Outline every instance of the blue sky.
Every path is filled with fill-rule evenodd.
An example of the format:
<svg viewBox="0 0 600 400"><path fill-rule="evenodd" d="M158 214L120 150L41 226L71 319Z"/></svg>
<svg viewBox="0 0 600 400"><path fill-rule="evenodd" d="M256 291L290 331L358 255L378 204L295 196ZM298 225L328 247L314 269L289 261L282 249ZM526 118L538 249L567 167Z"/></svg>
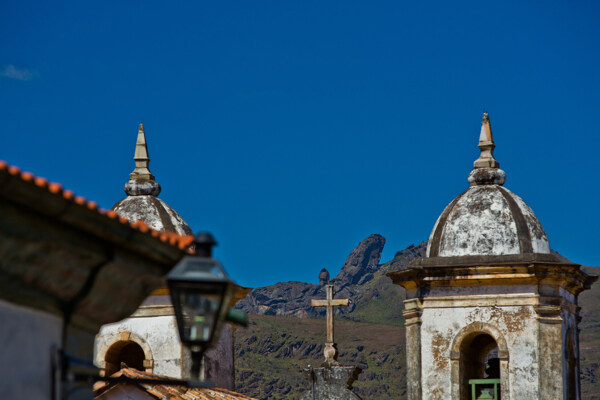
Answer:
<svg viewBox="0 0 600 400"><path fill-rule="evenodd" d="M144 121L152 161L150 167L164 191L159 196L177 210L195 231L210 230L220 243L215 253L238 284L255 287L290 280L314 281L323 266L335 275L356 243L373 232L388 238L383 261L410 244L426 240L442 208L467 187L467 176L478 154L477 143L482 111L489 111L497 147L494 154L507 174L506 186L530 204L546 230L552 247L578 263L600 266L600 251L597 243L599 180L600 45L600 4L594 1L500 2L401 2L307 1L171 2L157 1L47 2L4 0L0 5L0 159L61 184L107 208L125 196L122 188L132 169L138 122Z"/></svg>

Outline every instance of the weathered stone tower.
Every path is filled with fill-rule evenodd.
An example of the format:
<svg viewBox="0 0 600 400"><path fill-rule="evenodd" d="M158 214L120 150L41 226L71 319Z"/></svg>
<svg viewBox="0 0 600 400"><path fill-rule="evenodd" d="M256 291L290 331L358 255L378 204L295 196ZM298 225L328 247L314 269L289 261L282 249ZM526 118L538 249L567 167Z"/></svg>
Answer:
<svg viewBox="0 0 600 400"><path fill-rule="evenodd" d="M130 317L116 323L104 325L96 337L95 346L95 364L108 376L120 370L124 364L131 368L176 378L186 378L191 368L191 354L188 348L181 344L178 333L173 308L165 281L165 288L154 291ZM142 221L154 230L168 234L191 235L192 231L180 215L168 205L158 198L161 188L148 168L150 162L143 125L140 123L134 156L135 168L125 186L126 197L113 206L112 211L132 222ZM234 389L233 349L232 326L224 323L218 343L204 354L204 365L205 377L213 381L220 388Z"/></svg>
<svg viewBox="0 0 600 400"><path fill-rule="evenodd" d="M580 399L578 334L579 310L577 303L578 294L589 287L597 278L585 274L577 264L564 261L551 252L547 236L536 216L522 199L503 187L506 176L493 156L494 144L488 115L484 113L479 142L481 154L468 178L470 187L447 206L436 222L428 242L427 256L413 261L406 267L387 274L396 283L406 289L405 312L406 328L408 400L476 399L487 391L493 397L495 390L502 399Z"/></svg>

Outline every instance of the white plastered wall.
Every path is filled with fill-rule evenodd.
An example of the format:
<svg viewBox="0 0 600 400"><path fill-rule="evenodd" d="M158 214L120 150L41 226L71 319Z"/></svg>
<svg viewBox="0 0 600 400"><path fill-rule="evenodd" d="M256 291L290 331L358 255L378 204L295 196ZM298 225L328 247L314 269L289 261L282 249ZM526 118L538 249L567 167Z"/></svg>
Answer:
<svg viewBox="0 0 600 400"><path fill-rule="evenodd" d="M423 399L439 400L451 398L452 377L451 364L451 347L456 337L462 329L476 322L484 323L495 327L505 339L509 353L508 367L509 371L509 391L511 399L526 398L536 398L538 388L537 337L538 327L535 309L531 305L517 306L468 306L448 308L444 307L430 307L425 299L423 306L421 333L422 352L421 356L422 364L422 391ZM490 297L489 302L494 302Z"/></svg>
<svg viewBox="0 0 600 400"><path fill-rule="evenodd" d="M104 357L110 346L120 340L122 333L130 333L134 335L129 339L141 345L148 359L149 355L152 360L152 373L177 378L183 378L187 370L182 367L182 346L178 334L176 322L174 316L133 317L125 319L119 322L103 326L96 338L94 352L94 360L97 367L104 368ZM151 355L147 354L149 348Z"/></svg>

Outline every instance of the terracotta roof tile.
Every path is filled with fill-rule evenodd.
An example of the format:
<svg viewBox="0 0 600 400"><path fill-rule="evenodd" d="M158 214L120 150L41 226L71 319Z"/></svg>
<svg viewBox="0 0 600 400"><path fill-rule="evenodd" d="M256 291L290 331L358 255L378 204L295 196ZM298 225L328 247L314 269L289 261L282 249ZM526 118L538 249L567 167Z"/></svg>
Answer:
<svg viewBox="0 0 600 400"><path fill-rule="evenodd" d="M150 229L148 225L142 221L139 222L141 223L140 226L137 228L142 232L148 232Z"/></svg>
<svg viewBox="0 0 600 400"><path fill-rule="evenodd" d="M41 177L37 177L34 179L34 183L38 186L41 187L45 187L48 183L47 179Z"/></svg>
<svg viewBox="0 0 600 400"><path fill-rule="evenodd" d="M124 376L133 379L137 379L141 378L145 379L168 380L173 382L173 385L142 383L138 384L139 388L148 394L158 399L187 400L211 400L215 399L224 400L257 400L248 396L221 388L198 388L188 387L184 381L177 379L136 370L129 368L124 368L111 376L118 377ZM110 387L117 385L104 382L99 382L94 385L94 393L95 397L99 396Z"/></svg>
<svg viewBox="0 0 600 400"><path fill-rule="evenodd" d="M68 200L73 200L75 196L73 191L69 190L63 190L62 194L63 198L64 198Z"/></svg>
<svg viewBox="0 0 600 400"><path fill-rule="evenodd" d="M34 175L32 173L28 172L24 172L22 173L21 174L21 178L25 181L32 181L34 179Z"/></svg>
<svg viewBox="0 0 600 400"><path fill-rule="evenodd" d="M76 196L74 199L75 203L81 205L87 205L87 200L84 198L80 196Z"/></svg>
<svg viewBox="0 0 600 400"><path fill-rule="evenodd" d="M148 234L154 237L160 237L161 241L170 243L172 245L177 247L182 250L188 249L193 240L193 236L187 236L169 232L168 233L155 231L142 221L136 222L131 222L125 218L118 216L114 211L110 210L98 209L97 203L80 196L75 196L74 192L70 190L64 190L62 184L51 182L44 178L36 176L29 172L22 172L18 167L9 165L6 161L0 160L0 171L7 171L10 175L20 177L23 181L32 183L41 188L46 188L50 193L61 196L65 199L73 202L78 205L88 208L89 210L96 211L100 214L112 219L118 219L119 222L138 230L143 233Z"/></svg>
<svg viewBox="0 0 600 400"><path fill-rule="evenodd" d="M62 190L62 185L61 185L57 183L49 183L48 185L48 189L51 193L56 194L60 193Z"/></svg>

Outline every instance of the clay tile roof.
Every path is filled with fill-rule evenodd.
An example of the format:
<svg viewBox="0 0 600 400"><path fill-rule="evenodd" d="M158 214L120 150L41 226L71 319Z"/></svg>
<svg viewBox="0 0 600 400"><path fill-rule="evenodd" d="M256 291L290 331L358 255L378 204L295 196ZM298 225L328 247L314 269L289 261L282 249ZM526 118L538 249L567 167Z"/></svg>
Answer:
<svg viewBox="0 0 600 400"><path fill-rule="evenodd" d="M22 172L18 167L9 165L6 161L0 160L0 171L19 178L25 182L30 182L34 185L40 188L45 189L49 192L90 210L95 211L112 219L116 219L121 223L129 226L141 232L155 237L159 236L162 241L170 244L182 250L184 250L190 246L193 240L193 236L189 235L180 235L170 232L158 232L151 229L144 223L133 223L125 218L119 216L113 211L109 211L98 209L97 203L80 196L75 196L74 192L70 190L66 190L58 183L49 183L47 179L36 176L29 172Z"/></svg>
<svg viewBox="0 0 600 400"><path fill-rule="evenodd" d="M137 384L138 389L144 391L157 399L184 400L212 400L216 399L227 400L257 400L248 396L221 388L192 388L187 386L184 381L177 379L141 371L129 368L124 368L111 376L113 377L126 377L132 379L145 379L168 380L173 382L173 385L142 383ZM94 386L94 395L96 398L110 388L121 383L110 383L99 381Z"/></svg>
<svg viewBox="0 0 600 400"><path fill-rule="evenodd" d="M47 179L41 177L37 177L34 179L34 183L38 186L41 187L45 187L48 183Z"/></svg>

